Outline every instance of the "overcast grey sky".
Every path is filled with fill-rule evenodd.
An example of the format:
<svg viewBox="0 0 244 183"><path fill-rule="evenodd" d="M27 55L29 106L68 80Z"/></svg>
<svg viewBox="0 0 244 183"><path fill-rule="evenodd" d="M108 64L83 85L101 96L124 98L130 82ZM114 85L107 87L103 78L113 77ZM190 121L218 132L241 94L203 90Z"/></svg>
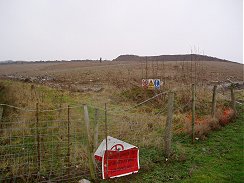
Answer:
<svg viewBox="0 0 244 183"><path fill-rule="evenodd" d="M242 0L0 0L0 60L33 60L88 59L99 59L99 57L106 59L112 59L122 54L151 55L174 54L181 54L190 53L191 48L197 52L199 46L201 53L204 49L205 54L238 62L242 62L243 58L243 4Z"/></svg>

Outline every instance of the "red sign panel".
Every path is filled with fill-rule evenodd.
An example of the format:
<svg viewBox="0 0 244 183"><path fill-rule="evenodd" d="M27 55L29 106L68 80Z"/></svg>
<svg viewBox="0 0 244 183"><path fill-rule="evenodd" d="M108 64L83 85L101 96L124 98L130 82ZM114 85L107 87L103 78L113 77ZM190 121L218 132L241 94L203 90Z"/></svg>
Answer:
<svg viewBox="0 0 244 183"><path fill-rule="evenodd" d="M142 79L142 86L145 90L146 89L148 88L148 80L146 79Z"/></svg>
<svg viewBox="0 0 244 183"><path fill-rule="evenodd" d="M108 150L104 153L103 157L102 166L103 179L109 178L118 177L134 173L138 172L139 168L139 152L138 148L131 148L131 149L120 151Z"/></svg>

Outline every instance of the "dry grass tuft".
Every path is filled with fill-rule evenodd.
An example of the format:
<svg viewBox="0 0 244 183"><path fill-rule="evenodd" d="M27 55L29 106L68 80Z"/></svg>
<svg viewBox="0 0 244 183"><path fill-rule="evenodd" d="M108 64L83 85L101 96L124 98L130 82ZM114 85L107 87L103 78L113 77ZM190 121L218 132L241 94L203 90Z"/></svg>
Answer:
<svg viewBox="0 0 244 183"><path fill-rule="evenodd" d="M219 123L221 126L225 126L226 125L232 121L235 115L234 112L234 110L230 108L226 108L223 113L221 117L220 115L219 122Z"/></svg>

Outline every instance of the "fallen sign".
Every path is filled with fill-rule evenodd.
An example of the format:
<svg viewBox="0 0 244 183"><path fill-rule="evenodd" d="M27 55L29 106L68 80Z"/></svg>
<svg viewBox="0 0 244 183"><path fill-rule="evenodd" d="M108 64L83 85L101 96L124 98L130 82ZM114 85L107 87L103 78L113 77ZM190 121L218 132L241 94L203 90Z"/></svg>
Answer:
<svg viewBox="0 0 244 183"><path fill-rule="evenodd" d="M102 162L102 175L103 179L118 177L128 175L133 173L137 173L140 167L139 166L139 150L137 147L120 140L109 136L107 138L107 151L106 148L106 139L104 139L96 151L94 155L95 155L95 159Z"/></svg>

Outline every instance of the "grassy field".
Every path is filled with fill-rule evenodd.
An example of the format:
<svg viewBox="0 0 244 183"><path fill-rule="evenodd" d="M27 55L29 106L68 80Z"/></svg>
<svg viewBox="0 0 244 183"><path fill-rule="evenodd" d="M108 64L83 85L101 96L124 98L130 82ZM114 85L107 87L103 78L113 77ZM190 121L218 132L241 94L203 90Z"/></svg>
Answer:
<svg viewBox="0 0 244 183"><path fill-rule="evenodd" d="M88 104L92 134L94 126L94 106L99 108L100 114L98 119L99 127L99 132L98 139L100 143L104 137L104 112L101 107L105 104L101 102L109 100L101 96L101 93L94 95L58 90L45 86L10 80L0 80L1 89L0 94L0 102L26 109L34 110L38 101L40 111L46 109L51 111L41 112L39 115L39 125L41 161L40 173L43 181L50 178L50 171L52 178L59 177L63 174L67 174L67 170L68 160L67 155L68 151L67 108L68 105L81 107L70 109L70 143L70 152L71 156L70 158L71 170L73 177L89 177L89 171L87 157L87 137L85 127L83 112L83 104ZM23 182L31 182L35 180L37 175L38 167L36 163L38 158L37 149L36 115L34 111L24 111L5 106L3 116L1 123L0 152L0 179L17 180ZM141 147L146 146L150 146L153 142L154 146L161 144L161 139L156 137L161 134L164 127L165 116L161 115L160 116L143 114L136 114L135 111L126 112L120 110L125 106L110 101L108 107L108 134ZM149 126L153 120L155 126ZM63 110L53 110L51 109L64 108Z"/></svg>
<svg viewBox="0 0 244 183"><path fill-rule="evenodd" d="M140 149L141 152L140 157L142 157L141 163L142 165L141 169L138 174L132 175L131 176L108 181L109 182L177 182L191 183L200 182L205 183L212 182L216 183L223 182L228 182L239 183L243 182L244 176L243 142L244 138L243 136L244 132L244 108L243 106L238 109L240 115L236 120L225 127L208 135L207 140L196 141L195 144L191 144L190 137L182 135L174 137L174 155L166 161L160 148L145 148Z"/></svg>
<svg viewBox="0 0 244 183"><path fill-rule="evenodd" d="M148 77L159 78L165 82L159 91L148 91L141 88L141 78L145 77L145 63L136 62L88 62L40 63L5 65L0 67L1 76L0 85L0 102L26 109L35 109L38 101L39 110L65 108L61 110L42 112L39 117L41 130L40 146L42 163L40 171L44 181L67 173L67 165L71 162L73 173L81 178L85 177L89 178L89 171L87 158L86 135L82 104L88 104L92 131L94 120L94 114L95 108L99 108L100 112L99 121L99 143L104 137L104 104L107 103L108 109L108 134L112 136L138 146L140 150L140 161L141 169L138 174L108 181L115 182L173 182L191 181L220 182L232 180L238 182L238 168L233 168L242 154L238 148L243 147L241 136L243 114L238 118L236 123L232 123L226 127L222 127L218 124L214 127L214 120L210 117L213 82L223 83L229 78L235 81L242 79L243 70L240 64L230 63L198 62L197 67L197 77L193 77L195 71L191 69L191 62L149 62ZM26 183L37 179L30 175L36 172L37 150L36 114L4 107L4 111L1 126L1 135L0 164L3 171L3 176L14 177L28 173L23 179ZM173 152L172 156L166 161L163 151L163 142L165 123L167 115L167 96L160 96L136 108L134 106L160 92L166 91L177 88L175 93L173 131L174 135ZM197 83L196 96L196 137L201 138L193 146L190 142L191 100L191 83L195 78ZM223 115L223 111L230 107L230 90L224 90L218 89L217 94L217 109L216 114L217 120ZM68 160L67 108L68 105L80 107L71 109L70 139L71 143L70 148L71 158ZM243 90L236 92L236 98L243 100L244 95ZM26 142L31 142L31 147L26 146ZM5 156L11 156L7 162ZM26 165L26 157L30 159Z"/></svg>

